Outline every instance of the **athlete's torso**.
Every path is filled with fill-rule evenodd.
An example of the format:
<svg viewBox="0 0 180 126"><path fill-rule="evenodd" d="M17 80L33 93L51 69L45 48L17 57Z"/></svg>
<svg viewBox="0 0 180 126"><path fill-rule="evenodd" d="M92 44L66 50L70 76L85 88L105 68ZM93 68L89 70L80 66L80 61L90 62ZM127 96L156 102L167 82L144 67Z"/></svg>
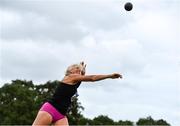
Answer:
<svg viewBox="0 0 180 126"><path fill-rule="evenodd" d="M77 90L77 89L81 83L81 82L78 83L74 85L67 84L63 82L60 82L58 86L55 91L54 95L52 97L48 102L54 106L60 113L65 115L67 113L68 107L69 107L71 103L71 99L74 94L76 94Z"/></svg>

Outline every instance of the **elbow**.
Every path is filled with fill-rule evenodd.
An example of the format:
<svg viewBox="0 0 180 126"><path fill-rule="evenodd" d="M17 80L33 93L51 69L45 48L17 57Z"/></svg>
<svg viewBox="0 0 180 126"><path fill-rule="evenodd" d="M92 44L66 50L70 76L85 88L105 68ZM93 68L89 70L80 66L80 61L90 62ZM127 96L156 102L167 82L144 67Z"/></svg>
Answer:
<svg viewBox="0 0 180 126"><path fill-rule="evenodd" d="M96 76L92 76L94 77L91 77L90 81L93 82L97 81L97 80Z"/></svg>
<svg viewBox="0 0 180 126"><path fill-rule="evenodd" d="M81 81L87 81L92 82L97 81L97 77L94 75L89 75L91 76L86 76L82 77Z"/></svg>

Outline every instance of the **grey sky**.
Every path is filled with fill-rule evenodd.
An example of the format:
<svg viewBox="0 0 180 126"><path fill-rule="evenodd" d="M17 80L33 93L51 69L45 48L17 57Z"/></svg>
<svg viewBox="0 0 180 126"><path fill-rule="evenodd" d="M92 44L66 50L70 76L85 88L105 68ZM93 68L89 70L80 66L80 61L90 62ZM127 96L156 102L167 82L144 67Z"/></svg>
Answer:
<svg viewBox="0 0 180 126"><path fill-rule="evenodd" d="M21 79L32 80L36 83L44 83L49 80L61 79L67 66L73 63L77 63L83 60L87 63L87 73L92 74L101 73L103 74L115 72L121 72L124 76L124 80L107 80L93 84L89 83L82 84L79 89L79 98L85 108L83 114L87 117L92 118L100 114L105 114L116 120L125 119L136 121L141 117L151 116L156 119L162 118L166 120L174 126L180 125L180 112L180 93L179 95L180 87L179 79L180 73L180 46L179 42L180 28L180 11L179 7L180 3L178 0L137 0L139 1L131 0L134 6L132 12L126 12L123 8L125 1L112 0L100 1L85 1L77 0L73 1L49 0L0 0L0 20L1 32L0 45L1 49L0 62L1 71L0 80L1 85L14 79Z"/></svg>

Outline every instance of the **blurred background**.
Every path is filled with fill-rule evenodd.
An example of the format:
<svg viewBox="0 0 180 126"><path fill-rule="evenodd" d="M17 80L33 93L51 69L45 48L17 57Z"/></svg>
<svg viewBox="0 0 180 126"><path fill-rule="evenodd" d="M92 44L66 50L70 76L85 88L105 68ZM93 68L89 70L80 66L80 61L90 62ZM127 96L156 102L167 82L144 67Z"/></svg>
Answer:
<svg viewBox="0 0 180 126"><path fill-rule="evenodd" d="M114 72L121 72L124 78L121 80L109 80L93 83L82 83L78 90L79 95L78 100L84 108L81 114L90 119L100 115L106 115L116 121L121 120L129 120L136 122L139 118L152 116L154 120L163 119L173 126L180 126L180 78L180 23L180 0L130 0L133 5L132 11L127 12L124 8L124 4L129 1L123 0L90 0L23 0L0 0L0 81L1 93L5 91L4 84L9 82L9 85L16 83L23 85L21 81L10 82L17 79L21 80L34 81L31 84L36 86L47 83L49 81L61 80L64 75L66 69L69 65L83 61L87 64L87 74L108 74ZM1 94L1 101L4 96ZM36 97L36 93L31 97ZM34 113L39 111L35 109ZM7 105L12 101L7 102Z"/></svg>

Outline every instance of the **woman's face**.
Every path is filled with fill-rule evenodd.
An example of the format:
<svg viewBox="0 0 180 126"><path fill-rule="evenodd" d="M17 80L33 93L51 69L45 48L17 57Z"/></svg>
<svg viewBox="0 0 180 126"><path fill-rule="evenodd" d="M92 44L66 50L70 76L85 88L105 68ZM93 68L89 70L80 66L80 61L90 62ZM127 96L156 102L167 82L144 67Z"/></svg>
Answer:
<svg viewBox="0 0 180 126"><path fill-rule="evenodd" d="M74 67L71 71L72 74L81 74L81 71L79 67Z"/></svg>

